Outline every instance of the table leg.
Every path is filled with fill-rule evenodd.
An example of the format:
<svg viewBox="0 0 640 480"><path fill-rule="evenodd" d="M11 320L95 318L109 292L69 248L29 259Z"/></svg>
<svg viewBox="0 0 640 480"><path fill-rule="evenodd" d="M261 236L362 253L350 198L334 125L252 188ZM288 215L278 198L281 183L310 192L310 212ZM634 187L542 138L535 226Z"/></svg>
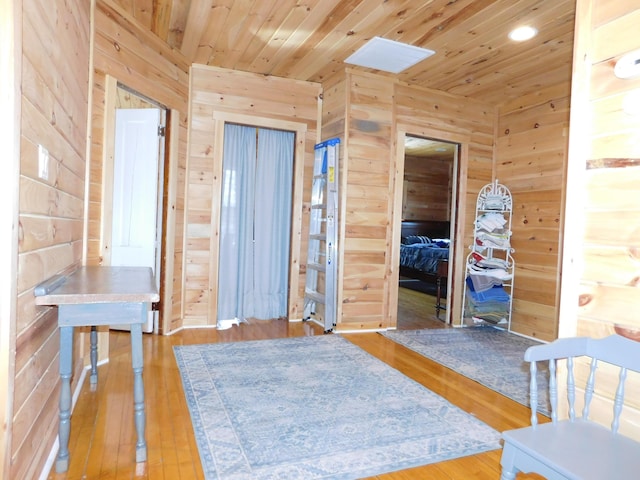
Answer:
<svg viewBox="0 0 640 480"><path fill-rule="evenodd" d="M69 459L69 449L68 449L70 430L71 402L71 387L73 344L73 327L66 326L60 328L60 343L59 366L61 381L61 386L59 406L59 449L56 462L56 473L62 473L68 471Z"/></svg>
<svg viewBox="0 0 640 480"><path fill-rule="evenodd" d="M437 276L436 285L436 307L435 305L436 313L436 318L439 319L439 315L441 308L441 280L443 278L439 275Z"/></svg>
<svg viewBox="0 0 640 480"><path fill-rule="evenodd" d="M134 414L135 426L137 434L136 453L136 462L145 462L147 458L147 447L145 437L145 421L144 389L142 376L143 366L142 341L142 324L131 324L131 330L132 364L134 375ZM146 319L147 312L145 310L144 315Z"/></svg>
<svg viewBox="0 0 640 480"><path fill-rule="evenodd" d="M97 326L91 326L90 339L90 357L91 367L90 380L90 384L97 384L98 379L97 366L98 349L97 344Z"/></svg>

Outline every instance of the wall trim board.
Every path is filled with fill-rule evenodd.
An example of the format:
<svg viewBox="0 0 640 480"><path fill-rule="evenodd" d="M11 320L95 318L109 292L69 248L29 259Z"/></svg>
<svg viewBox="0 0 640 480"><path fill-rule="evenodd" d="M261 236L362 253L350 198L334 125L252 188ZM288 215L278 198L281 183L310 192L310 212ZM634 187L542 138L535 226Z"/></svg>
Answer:
<svg viewBox="0 0 640 480"><path fill-rule="evenodd" d="M0 272L0 391L5 392L0 397L0 424L7 428L0 428L0 478L9 478L11 460L12 426L15 373L15 362L17 307L18 233L19 197L19 186L21 153L20 130L22 119L20 87L22 82L22 0L5 3L3 13L0 17L0 82L3 86L0 98L0 124L4 125L0 130L0 140L4 150L3 174L0 180L0 201L3 207L0 211L0 264L4 265Z"/></svg>
<svg viewBox="0 0 640 480"><path fill-rule="evenodd" d="M558 337L576 336L578 324L578 303L580 274L579 259L581 255L583 224L582 202L581 198L584 194L584 161L588 158L588 143L578 132L592 131L588 122L590 117L589 98L591 67L592 60L589 52L592 40L593 0L577 0L576 7L571 95L570 129L568 145L568 158L566 170L566 185L563 199L564 211L564 234L562 240L562 275L559 287L560 294Z"/></svg>

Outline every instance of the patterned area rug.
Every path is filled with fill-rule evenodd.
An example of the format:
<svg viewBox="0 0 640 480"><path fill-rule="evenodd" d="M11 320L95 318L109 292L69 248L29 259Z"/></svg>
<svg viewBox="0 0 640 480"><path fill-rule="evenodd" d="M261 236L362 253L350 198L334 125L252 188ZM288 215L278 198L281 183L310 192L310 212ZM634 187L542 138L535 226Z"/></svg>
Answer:
<svg viewBox="0 0 640 480"><path fill-rule="evenodd" d="M441 461L500 448L499 433L338 335L320 336L174 347L193 424L206 479L354 479Z"/></svg>
<svg viewBox="0 0 640 480"><path fill-rule="evenodd" d="M529 363L524 361L524 353L529 346L541 343L494 327L470 327L465 328L388 331L381 333L386 337L413 350L418 353L459 373L525 406L529 406L529 390L530 378ZM549 375L547 362L538 362L538 372L537 379L539 395L538 407L540 412L548 415L550 411L547 388Z"/></svg>

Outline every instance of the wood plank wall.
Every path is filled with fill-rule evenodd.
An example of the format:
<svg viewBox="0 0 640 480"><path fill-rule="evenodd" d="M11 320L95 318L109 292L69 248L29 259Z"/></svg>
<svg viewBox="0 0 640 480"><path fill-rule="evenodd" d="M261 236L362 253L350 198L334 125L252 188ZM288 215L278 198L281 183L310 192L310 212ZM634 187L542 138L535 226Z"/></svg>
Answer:
<svg viewBox="0 0 640 480"><path fill-rule="evenodd" d="M396 182L398 136L400 132L464 144L459 167L460 184L455 187L461 199L453 258L456 262L455 275L461 283L463 256L472 234L472 224L477 192L480 187L491 180L493 168L493 144L496 115L495 108L457 96L399 83L391 77L365 74L348 68L344 76L337 76L324 84L323 138L328 138L327 131L342 138L343 167L341 173L343 225L339 288L340 293L338 331L388 328L395 326L397 318L397 292L398 268L394 260L394 249L399 249L401 211L394 211L397 195L402 196L402 181ZM454 321L460 322L460 301L454 304ZM464 213L471 208L471 217Z"/></svg>
<svg viewBox="0 0 640 480"><path fill-rule="evenodd" d="M640 9L636 2L618 2L614 0L578 0L576 12L577 19L571 113L565 253L562 289L560 336L582 335L598 338L615 333L617 323L622 332L638 339L640 298L638 291L638 246L640 242L640 117L637 100L629 104L632 108L625 112L625 103L640 91L640 76L624 79L614 76L615 65L625 53L640 50L640 37L634 33L640 20ZM640 441L640 379L634 374L627 383L625 397L626 408L621 422L620 431ZM613 398L601 396L596 390L592 411L595 418L606 424L610 420ZM604 381L613 384L618 381L616 372L603 371ZM588 376L588 367L581 364L580 376Z"/></svg>
<svg viewBox="0 0 640 480"><path fill-rule="evenodd" d="M452 183L452 161L443 159L405 156L404 165L404 181L402 209L402 220L426 220L449 221L451 208L449 200Z"/></svg>
<svg viewBox="0 0 640 480"><path fill-rule="evenodd" d="M635 115L624 111L625 100L640 89L640 77L619 80L613 73L614 65L624 53L640 49L640 37L627 34L640 19L640 8L623 7L611 1L597 1L593 3L592 35L593 47L591 59L592 67L589 81L590 93L589 106L593 119L588 130L591 134L585 167L585 220L583 244L583 260L585 267L580 281L581 299L577 332L601 335L611 333L614 322L635 329L640 329L640 319L637 314L640 308L638 253L640 242L640 115L637 98L634 103Z"/></svg>
<svg viewBox="0 0 640 480"><path fill-rule="evenodd" d="M181 54L167 46L151 33L137 20L111 0L97 0L95 12L94 80L91 133L91 161L89 221L87 264L99 265L103 263L104 243L101 237L104 205L102 199L103 185L102 168L105 151L105 143L109 141L105 136L105 96L107 75L136 92L165 106L168 111L168 125L165 168L164 209L165 215L161 287L161 333L167 333L182 326L182 278L185 178L187 143L188 85L189 66ZM109 108L113 108L118 100L114 98Z"/></svg>
<svg viewBox="0 0 640 480"><path fill-rule="evenodd" d="M305 184L302 205L293 206L302 212L299 250L291 253L294 262L304 263L306 259L311 180L313 170L314 146L318 139L317 126L321 88L319 84L264 76L224 69L193 65L191 73L191 112L189 142L190 149L187 176L185 263L184 290L184 326L211 326L216 324L213 292L217 290L215 275L217 271L217 253L215 247L218 228L218 217L220 190L216 172L220 168L222 159L218 157L221 145L215 140L222 139L223 132L216 132L216 118L221 118L225 115L241 115L250 122L252 118L262 126L272 124L276 129L279 121L305 126L303 178L294 179ZM301 263L295 290L289 294L295 296L295 306L290 319L300 319L302 315L305 269Z"/></svg>
<svg viewBox="0 0 640 480"><path fill-rule="evenodd" d="M54 275L74 269L82 261L85 170L89 68L90 7L88 2L80 0L23 0L22 5L22 96L19 226L17 289L17 314L15 326L15 376L10 383L7 394L13 397L12 421L9 425L11 442L9 446L10 465L8 478L25 479L38 477L56 437L59 390L57 309L51 307L36 307L32 290L39 283ZM47 148L50 158L48 179L40 178L38 172L38 145ZM74 388L83 365L79 342L75 342Z"/></svg>
<svg viewBox="0 0 640 480"><path fill-rule="evenodd" d="M389 323L387 296L390 286L388 280L388 257L386 253L391 241L391 219L395 162L395 145L393 105L394 83L387 77L348 72L347 78L348 105L346 123L346 146L348 153L343 163L342 179L344 206L342 220L344 227L344 235L338 243L342 245L342 262L339 266L342 286L339 292L338 330L387 328Z"/></svg>
<svg viewBox="0 0 640 480"><path fill-rule="evenodd" d="M558 72L555 78L549 80L549 85L532 96L520 98L516 101L502 105L499 110L496 153L497 157L496 178L511 190L513 198L512 235L513 257L516 265L513 295L512 329L521 334L547 341L557 338L560 297L560 277L563 224L563 205L565 194L568 139L571 65L567 64L566 72Z"/></svg>

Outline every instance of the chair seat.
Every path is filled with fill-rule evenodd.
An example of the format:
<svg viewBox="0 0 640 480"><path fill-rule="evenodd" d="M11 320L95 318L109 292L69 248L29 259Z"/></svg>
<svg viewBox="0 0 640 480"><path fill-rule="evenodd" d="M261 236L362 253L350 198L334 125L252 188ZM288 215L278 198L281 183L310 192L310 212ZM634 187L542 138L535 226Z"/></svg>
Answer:
<svg viewBox="0 0 640 480"><path fill-rule="evenodd" d="M560 421L556 424L551 423L539 424L535 428L529 427L503 432L505 445L510 444L532 458L545 464L566 479L605 480L640 478L640 443L619 434L614 434L608 429L598 424L578 419L573 422L566 420Z"/></svg>

